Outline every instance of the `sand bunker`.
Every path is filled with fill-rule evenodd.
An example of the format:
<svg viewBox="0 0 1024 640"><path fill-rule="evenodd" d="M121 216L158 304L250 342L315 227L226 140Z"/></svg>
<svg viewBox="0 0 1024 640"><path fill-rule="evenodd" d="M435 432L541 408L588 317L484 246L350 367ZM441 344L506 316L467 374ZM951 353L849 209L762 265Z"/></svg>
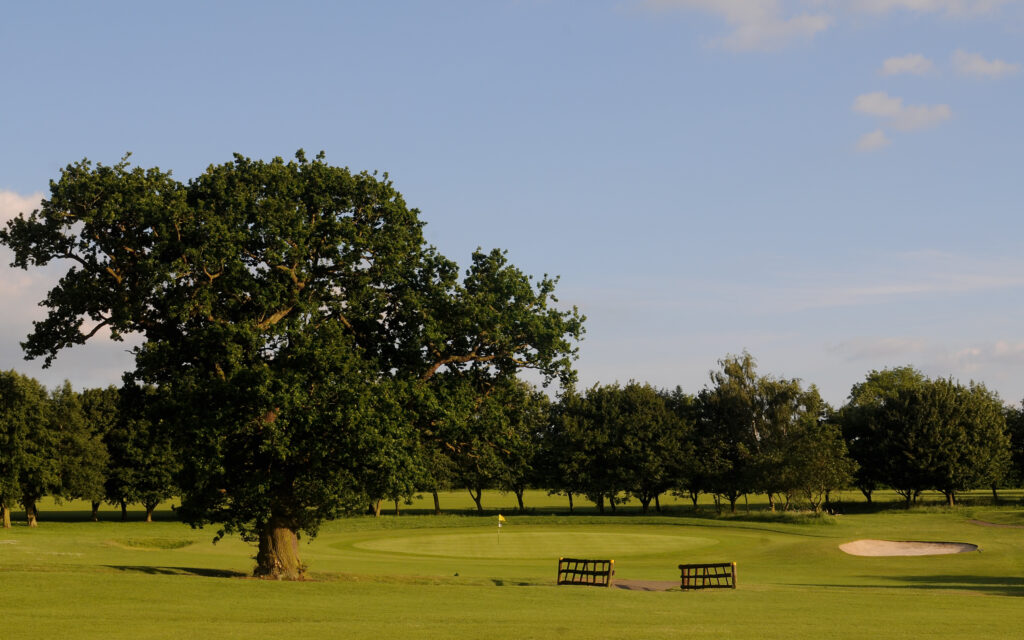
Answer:
<svg viewBox="0 0 1024 640"><path fill-rule="evenodd" d="M859 556L912 556L935 555L962 553L977 551L977 545L967 543L949 542L893 541L882 540L862 539L843 544L838 547L847 554Z"/></svg>

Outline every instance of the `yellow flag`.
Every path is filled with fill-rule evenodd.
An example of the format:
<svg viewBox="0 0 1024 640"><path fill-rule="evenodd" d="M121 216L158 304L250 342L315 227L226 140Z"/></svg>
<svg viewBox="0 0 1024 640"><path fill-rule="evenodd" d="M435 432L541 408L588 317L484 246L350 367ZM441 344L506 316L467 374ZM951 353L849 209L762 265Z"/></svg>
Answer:
<svg viewBox="0 0 1024 640"><path fill-rule="evenodd" d="M506 520L501 514L498 514L498 521L499 523L503 523L507 521Z"/></svg>

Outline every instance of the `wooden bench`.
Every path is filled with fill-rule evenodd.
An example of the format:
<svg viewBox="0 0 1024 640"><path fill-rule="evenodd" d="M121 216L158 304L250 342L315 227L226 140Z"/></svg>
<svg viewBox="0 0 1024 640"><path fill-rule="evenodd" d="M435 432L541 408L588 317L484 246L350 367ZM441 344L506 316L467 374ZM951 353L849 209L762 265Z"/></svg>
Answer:
<svg viewBox="0 0 1024 640"><path fill-rule="evenodd" d="M559 558L557 582L558 585L579 585L608 587L612 585L614 573L614 560L596 560L565 558Z"/></svg>
<svg viewBox="0 0 1024 640"><path fill-rule="evenodd" d="M713 588L736 588L736 562L730 563L690 564L680 564L681 576L681 586L682 590Z"/></svg>

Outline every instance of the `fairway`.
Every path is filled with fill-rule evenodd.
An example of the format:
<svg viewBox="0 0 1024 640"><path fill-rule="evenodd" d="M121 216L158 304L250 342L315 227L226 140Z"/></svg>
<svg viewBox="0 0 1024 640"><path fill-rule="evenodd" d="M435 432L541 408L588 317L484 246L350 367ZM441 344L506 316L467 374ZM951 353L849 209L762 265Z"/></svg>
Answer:
<svg viewBox="0 0 1024 640"><path fill-rule="evenodd" d="M310 580L297 583L251 580L254 547L230 536L213 545L213 530L194 530L173 520L170 511L160 510L158 523L117 522L111 511L98 523L88 522L81 505L47 506L37 530L20 524L0 533L0 599L6 630L37 627L44 637L113 639L202 637L251 638L256 636L418 638L776 638L780 640L947 637L961 639L1019 637L1024 591L1024 530L1015 528L1024 515L1018 498L1008 507L894 509L822 519L771 517L755 509L750 517L694 517L687 507L673 505L670 513L644 515L623 508L618 515L558 513L559 502L538 492L527 496L545 514L509 515L499 537L496 513L481 516L459 509L442 516L416 514L347 518L328 523L317 538L300 544ZM679 563L738 562L737 590L640 592L554 585L559 555L615 559L617 580L677 581ZM862 557L843 554L839 545L862 539L966 542L982 551L941 556ZM464 507L458 494L449 494L444 503ZM1012 526L981 526L975 520Z"/></svg>

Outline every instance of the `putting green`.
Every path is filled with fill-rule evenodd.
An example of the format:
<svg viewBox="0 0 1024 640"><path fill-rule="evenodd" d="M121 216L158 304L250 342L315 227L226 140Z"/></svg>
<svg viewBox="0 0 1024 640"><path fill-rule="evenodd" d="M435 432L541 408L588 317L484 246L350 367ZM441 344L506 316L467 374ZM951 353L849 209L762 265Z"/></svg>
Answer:
<svg viewBox="0 0 1024 640"><path fill-rule="evenodd" d="M697 549L718 544L717 540L709 538L661 534L580 530L562 531L555 529L537 530L533 528L527 531L508 528L498 535L497 531L465 533L444 533L371 539L357 542L352 546L365 550L413 555L470 558L556 558L560 557L617 558Z"/></svg>

